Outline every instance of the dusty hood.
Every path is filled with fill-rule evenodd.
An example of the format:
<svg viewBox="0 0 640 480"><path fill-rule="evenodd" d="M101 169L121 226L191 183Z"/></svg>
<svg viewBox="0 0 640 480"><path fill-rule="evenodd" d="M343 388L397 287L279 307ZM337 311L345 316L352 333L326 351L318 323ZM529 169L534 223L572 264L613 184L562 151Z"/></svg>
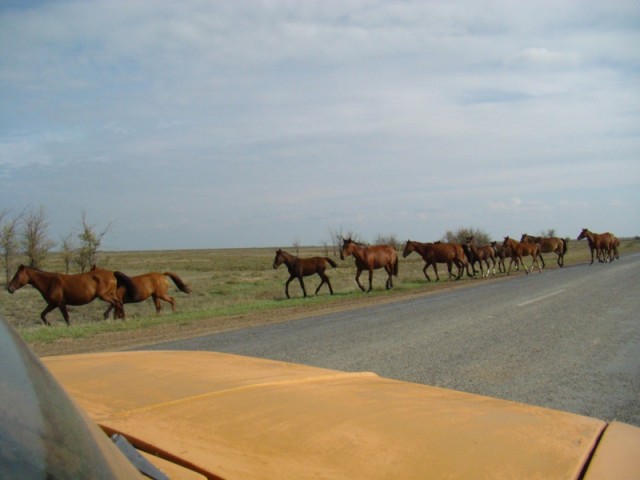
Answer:
<svg viewBox="0 0 640 480"><path fill-rule="evenodd" d="M69 393L105 430L121 432L137 446L190 466L203 473L230 479L283 479L326 478L336 479L513 478L565 479L578 478L607 423L592 418L480 396L382 378L370 373L349 373L221 353L172 351L111 353L52 357L42 360Z"/></svg>

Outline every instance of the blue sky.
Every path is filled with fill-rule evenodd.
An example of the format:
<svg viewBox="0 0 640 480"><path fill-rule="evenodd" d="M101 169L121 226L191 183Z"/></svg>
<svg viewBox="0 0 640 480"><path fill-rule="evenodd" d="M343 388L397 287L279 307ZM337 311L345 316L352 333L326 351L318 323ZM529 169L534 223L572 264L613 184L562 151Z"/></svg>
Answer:
<svg viewBox="0 0 640 480"><path fill-rule="evenodd" d="M314 245L329 241L331 231L352 232L371 242L380 234L431 242L460 227L479 228L497 239L555 229L558 235L576 237L582 227L628 236L640 234L640 4L636 1L456 1L137 1L4 2L0 7L0 211L45 206L54 241L78 229L82 210L97 229L113 224L104 240L106 248L119 250Z"/></svg>

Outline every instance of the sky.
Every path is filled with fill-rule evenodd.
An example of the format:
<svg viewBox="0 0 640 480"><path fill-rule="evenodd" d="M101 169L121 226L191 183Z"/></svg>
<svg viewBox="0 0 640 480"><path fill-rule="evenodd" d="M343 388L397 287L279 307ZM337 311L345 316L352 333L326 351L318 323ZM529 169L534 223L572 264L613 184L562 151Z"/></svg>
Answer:
<svg viewBox="0 0 640 480"><path fill-rule="evenodd" d="M554 230L557 235L576 238L582 228L625 236L640 235L640 1L529 1L255 0L10 1L0 2L0 212L45 207L49 236L56 241L80 229L82 212L97 231L109 227L102 246L110 250L142 250L314 245L330 243L332 233L351 233L370 243L383 236L432 242L459 228L479 229L495 239Z"/></svg>

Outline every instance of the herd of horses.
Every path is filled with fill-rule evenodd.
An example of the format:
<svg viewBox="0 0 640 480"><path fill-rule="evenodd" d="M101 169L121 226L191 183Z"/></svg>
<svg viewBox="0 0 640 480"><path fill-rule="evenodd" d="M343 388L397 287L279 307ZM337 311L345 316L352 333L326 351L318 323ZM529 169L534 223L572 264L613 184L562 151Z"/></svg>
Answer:
<svg viewBox="0 0 640 480"><path fill-rule="evenodd" d="M567 251L566 239L554 237L535 237L523 233L519 242L507 236L502 243L492 242L488 245L478 246L474 237L467 237L464 244L439 242L429 243L407 240L403 252L403 259L415 251L425 262L423 272L428 282L432 280L426 271L431 265L439 282L437 263L443 263L447 265L450 281L454 276L452 271L454 264L457 269L456 281L460 279L466 270L468 277L475 277L477 263L481 277L487 277L492 271L495 276L497 267L500 272L510 274L513 266L518 270L521 266L527 275L536 265L540 272L546 267L542 253L556 253L559 267L564 267L564 257ZM385 286L387 290L393 288L393 277L398 275L399 260L396 248L391 245L378 245L368 246L360 244L351 239L343 239L340 255L341 261L352 255L355 259L356 273L355 280L360 290L371 292L373 288L372 284L374 269L384 269L387 275ZM274 270L284 263L288 267L289 277L285 285L285 295L289 298L289 284L297 277L305 297L307 296L303 277L318 274L322 280L315 293L326 283L332 295L333 289L326 273L327 265L336 266L335 262L327 257L315 257L303 258L292 255L280 249L276 253L273 265ZM618 256L619 240L612 233L596 234L584 228L576 239L580 240L586 238L591 251L591 265L596 257L601 262L611 261ZM368 291L360 281L360 276L364 270L368 271ZM532 263L530 269L525 266L523 258L532 257ZM507 269L505 263L505 259L511 259Z"/></svg>
<svg viewBox="0 0 640 480"><path fill-rule="evenodd" d="M70 325L67 306L85 305L98 298L109 304L103 318L107 319L113 309L115 318L125 318L124 304L141 302L152 297L158 314L161 310L161 300L169 303L175 312L175 301L168 293L169 277L180 291L189 294L192 289L173 272L158 273L154 272L131 277L119 271L112 271L94 267L91 271L72 275L45 271L20 264L7 289L11 294L25 285L31 285L40 292L47 305L40 315L42 322L48 326L47 314L57 308L61 311L66 324ZM425 243L408 240L402 253L404 259L414 251L425 260L423 271L427 281L431 281L426 269L431 265L439 282L437 263L446 263L450 279L454 277L452 269L455 264L457 270L456 281L466 272L469 277L475 276L477 263L481 277L485 277L497 270L510 274L512 266L530 273L524 263L524 257L532 257L531 272L535 264L540 272L545 265L542 253L556 253L558 266L563 267L567 246L565 239L550 237L534 237L524 234L519 242L507 236L502 243L493 242L489 245L479 246L473 237L468 237L464 244L439 242ZM393 278L398 276L399 258L395 247L390 245L363 245L351 239L343 239L340 255L341 261L352 255L355 260L356 272L355 281L362 291L372 292L373 273L377 269L384 269L387 275L385 289L393 289ZM285 294L289 298L289 284L297 277L305 297L307 293L303 280L304 276L319 275L322 281L315 291L316 296L324 283L334 293L330 280L326 273L328 266L335 268L337 264L328 257L301 258L278 249L273 264L274 269L285 263L290 276L285 284ZM618 256L619 241L612 233L596 234L585 228L576 239L587 239L591 252L591 265L596 258L601 262L611 261ZM368 291L360 281L360 276L366 270L368 274ZM505 266L505 259L510 259L509 268Z"/></svg>

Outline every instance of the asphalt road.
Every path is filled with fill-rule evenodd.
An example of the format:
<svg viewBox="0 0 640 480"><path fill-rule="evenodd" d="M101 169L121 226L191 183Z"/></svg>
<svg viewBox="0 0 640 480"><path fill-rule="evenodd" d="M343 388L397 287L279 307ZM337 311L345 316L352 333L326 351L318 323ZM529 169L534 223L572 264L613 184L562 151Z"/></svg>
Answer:
<svg viewBox="0 0 640 480"><path fill-rule="evenodd" d="M401 302L283 323L156 345L154 349L212 350L294 362L348 371L372 371L386 377L439 386L569 411L608 420L618 420L640 426L640 255L625 256L612 264L584 264L491 282L476 280L471 286Z"/></svg>

